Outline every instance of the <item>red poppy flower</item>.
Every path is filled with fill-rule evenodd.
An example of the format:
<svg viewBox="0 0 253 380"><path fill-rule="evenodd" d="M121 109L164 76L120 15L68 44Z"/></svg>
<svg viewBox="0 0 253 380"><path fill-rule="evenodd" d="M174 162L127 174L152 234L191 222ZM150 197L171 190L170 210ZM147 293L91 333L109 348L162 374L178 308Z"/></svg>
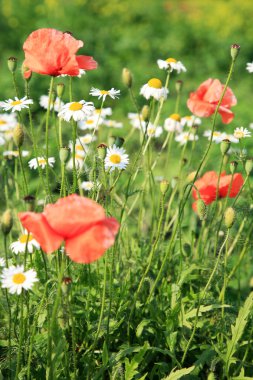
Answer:
<svg viewBox="0 0 253 380"><path fill-rule="evenodd" d="M75 76L79 75L80 69L89 70L96 69L97 65L96 61L94 61L92 57L80 55L81 56L76 56L76 52L83 46L83 42L74 38L70 33L66 32L64 33L54 29L45 29L38 29L30 34L24 43L23 47L25 54L24 66L28 67L33 72L46 75L57 76L64 74Z"/></svg>
<svg viewBox="0 0 253 380"><path fill-rule="evenodd" d="M90 199L73 194L67 197L59 199L55 204L48 204L45 208L43 213L25 212L19 213L19 218L22 224L34 237L38 241L42 248L47 253L51 253L59 248L64 240L65 242L65 248L67 253L72 260L79 263L89 263L98 259L108 248L112 246L119 228L119 224L115 218L106 218L104 208Z"/></svg>
<svg viewBox="0 0 253 380"><path fill-rule="evenodd" d="M199 117L209 117L214 113L222 94L224 87L218 79L213 79L209 78L209 79L202 83L196 91L191 93L189 98L187 102L187 106L193 114ZM236 98L230 88L227 88L224 96L218 111L222 118L222 122L226 124L230 123L233 120L234 116L230 109L233 106L237 104Z"/></svg>
<svg viewBox="0 0 253 380"><path fill-rule="evenodd" d="M218 183L218 174L213 171L209 171L204 174L201 178L197 180L194 184L196 188L193 188L192 193L194 199L197 200L198 198L198 192L199 192L200 197L206 205L207 205L215 201ZM220 177L218 193L218 198L223 198L227 196L230 184L232 179L232 175L227 175L223 172ZM239 173L235 173L233 177L233 181L231 187L229 195L230 198L234 198L240 190L242 186L244 181L242 175ZM193 207L195 211L196 206L194 202ZM196 187L198 189L197 193Z"/></svg>

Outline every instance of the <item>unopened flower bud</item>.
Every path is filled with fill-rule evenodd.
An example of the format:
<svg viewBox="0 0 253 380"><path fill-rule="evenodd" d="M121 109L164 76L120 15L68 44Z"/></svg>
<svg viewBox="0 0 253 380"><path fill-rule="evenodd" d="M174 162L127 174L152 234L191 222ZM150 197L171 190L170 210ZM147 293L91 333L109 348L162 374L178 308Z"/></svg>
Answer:
<svg viewBox="0 0 253 380"><path fill-rule="evenodd" d="M61 287L64 294L66 294L68 292L69 286L72 282L72 278L70 277L63 277L62 282L62 283Z"/></svg>
<svg viewBox="0 0 253 380"><path fill-rule="evenodd" d="M141 112L142 119L145 121L148 121L150 117L150 107L148 105L144 105Z"/></svg>
<svg viewBox="0 0 253 380"><path fill-rule="evenodd" d="M15 145L19 148L23 145L24 139L24 129L22 125L18 123L14 129L13 134L13 138Z"/></svg>
<svg viewBox="0 0 253 380"><path fill-rule="evenodd" d="M231 143L230 140L226 139L222 140L222 141L220 145L220 149L223 156L227 153L230 148Z"/></svg>
<svg viewBox="0 0 253 380"><path fill-rule="evenodd" d="M205 220L206 218L207 211L207 207L203 200L202 199L198 199L196 202L196 207L197 215L199 216L200 220Z"/></svg>
<svg viewBox="0 0 253 380"><path fill-rule="evenodd" d="M175 84L176 91L178 94L181 93L183 86L183 81L181 80L177 80Z"/></svg>
<svg viewBox="0 0 253 380"><path fill-rule="evenodd" d="M115 140L115 145L120 148L121 147L123 146L125 140L124 139L124 138L117 136Z"/></svg>
<svg viewBox="0 0 253 380"><path fill-rule="evenodd" d="M34 211L35 207L35 197L31 195L28 195L23 198L23 199L27 205L27 211L32 211L30 212Z"/></svg>
<svg viewBox="0 0 253 380"><path fill-rule="evenodd" d="M186 182L189 183L193 182L194 179L196 175L196 171L194 171L189 174L188 175L186 178Z"/></svg>
<svg viewBox="0 0 253 380"><path fill-rule="evenodd" d="M164 179L164 181L163 179L160 183L160 190L163 195L165 195L169 187L169 183L168 181Z"/></svg>
<svg viewBox="0 0 253 380"><path fill-rule="evenodd" d="M253 167L253 161L252 159L248 159L245 164L245 170L247 175L250 175L251 172Z"/></svg>
<svg viewBox="0 0 253 380"><path fill-rule="evenodd" d="M10 72L14 73L16 71L17 65L17 58L15 57L10 57L8 60L7 65L8 63L8 67L10 71Z"/></svg>
<svg viewBox="0 0 253 380"><path fill-rule="evenodd" d="M25 81L29 82L32 76L32 72L28 67L23 64L22 65L22 74Z"/></svg>
<svg viewBox="0 0 253 380"><path fill-rule="evenodd" d="M215 376L213 372L210 372L208 375L207 380L216 380Z"/></svg>
<svg viewBox="0 0 253 380"><path fill-rule="evenodd" d="M60 160L62 163L66 163L69 158L70 152L70 148L68 147L61 147L60 150L59 154Z"/></svg>
<svg viewBox="0 0 253 380"><path fill-rule="evenodd" d="M126 87L131 88L132 86L133 79L132 76L131 72L126 68L123 68L122 73L122 79L123 83Z"/></svg>
<svg viewBox="0 0 253 380"><path fill-rule="evenodd" d="M109 146L113 146L115 144L116 138L115 136L109 136L108 139L108 144Z"/></svg>
<svg viewBox="0 0 253 380"><path fill-rule="evenodd" d="M238 162L236 161L231 161L230 164L230 168L231 174L234 174L238 165Z"/></svg>
<svg viewBox="0 0 253 380"><path fill-rule="evenodd" d="M231 56L233 61L235 61L237 57L239 54L240 49L240 45L236 44L232 44L231 47Z"/></svg>
<svg viewBox="0 0 253 380"><path fill-rule="evenodd" d="M235 211L232 207L228 207L225 211L224 216L224 221L225 225L228 229L231 228L234 223L235 219Z"/></svg>
<svg viewBox="0 0 253 380"><path fill-rule="evenodd" d="M106 144L102 143L97 146L98 157L102 160L104 160L106 156L107 146Z"/></svg>
<svg viewBox="0 0 253 380"><path fill-rule="evenodd" d="M179 179L178 177L173 177L171 180L171 188L173 189L177 186Z"/></svg>
<svg viewBox="0 0 253 380"><path fill-rule="evenodd" d="M226 153L223 157L223 165L227 165L229 159L229 155L227 154Z"/></svg>
<svg viewBox="0 0 253 380"><path fill-rule="evenodd" d="M4 235L8 235L12 228L13 224L13 220L12 213L10 209L7 209L3 214L1 220L1 225L2 231Z"/></svg>
<svg viewBox="0 0 253 380"><path fill-rule="evenodd" d="M58 83L56 87L57 96L60 98L62 98L62 97L64 93L65 87L64 83Z"/></svg>

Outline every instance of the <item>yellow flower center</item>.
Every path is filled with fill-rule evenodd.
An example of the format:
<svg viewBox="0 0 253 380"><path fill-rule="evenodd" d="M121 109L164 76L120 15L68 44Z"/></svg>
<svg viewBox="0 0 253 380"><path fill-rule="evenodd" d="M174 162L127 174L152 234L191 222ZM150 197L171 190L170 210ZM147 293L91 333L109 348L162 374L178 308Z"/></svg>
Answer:
<svg viewBox="0 0 253 380"><path fill-rule="evenodd" d="M154 128L150 128L149 127L148 132L149 135L153 135L155 133L155 129Z"/></svg>
<svg viewBox="0 0 253 380"><path fill-rule="evenodd" d="M78 111L82 109L83 105L81 103L77 102L74 102L70 104L69 109L69 110L74 111Z"/></svg>
<svg viewBox="0 0 253 380"><path fill-rule="evenodd" d="M42 158L43 159L39 159L38 161L39 165L46 164L46 160Z"/></svg>
<svg viewBox="0 0 253 380"><path fill-rule="evenodd" d="M171 114L169 118L173 119L174 120L180 122L181 120L181 118L179 114Z"/></svg>
<svg viewBox="0 0 253 380"><path fill-rule="evenodd" d="M86 120L86 124L93 124L95 122L93 120L89 119L90 120Z"/></svg>
<svg viewBox="0 0 253 380"><path fill-rule="evenodd" d="M214 137L218 137L222 134L219 132L214 132L213 135Z"/></svg>
<svg viewBox="0 0 253 380"><path fill-rule="evenodd" d="M18 274L14 274L12 278L12 281L16 284L23 284L25 282L26 278L26 276L22 273L16 273Z"/></svg>
<svg viewBox="0 0 253 380"><path fill-rule="evenodd" d="M83 157L81 155L77 154L75 154L75 159L83 159Z"/></svg>
<svg viewBox="0 0 253 380"><path fill-rule="evenodd" d="M84 143L87 143L91 142L91 137L83 137L82 140Z"/></svg>
<svg viewBox="0 0 253 380"><path fill-rule="evenodd" d="M112 154L110 157L110 161L114 164L119 164L121 162L121 158L120 155L116 154Z"/></svg>
<svg viewBox="0 0 253 380"><path fill-rule="evenodd" d="M166 62L169 63L176 63L177 61L177 60L173 58L170 58L166 59Z"/></svg>
<svg viewBox="0 0 253 380"><path fill-rule="evenodd" d="M192 118L192 116L185 116L184 118L187 120L191 120Z"/></svg>
<svg viewBox="0 0 253 380"><path fill-rule="evenodd" d="M15 106L21 104L23 103L19 100L15 100L17 101L12 101L11 104L13 106Z"/></svg>
<svg viewBox="0 0 253 380"><path fill-rule="evenodd" d="M100 93L102 95L108 95L109 93L109 92L105 90L101 90Z"/></svg>
<svg viewBox="0 0 253 380"><path fill-rule="evenodd" d="M236 131L234 134L235 137L239 139L244 137L244 133L241 131Z"/></svg>
<svg viewBox="0 0 253 380"><path fill-rule="evenodd" d="M82 145L78 144L80 145L76 145L75 149L78 150L82 150L83 151L84 150Z"/></svg>
<svg viewBox="0 0 253 380"><path fill-rule="evenodd" d="M28 234L24 234L20 236L18 240L20 241L18 242L25 244L31 241L32 239L33 241L33 236L31 234L27 235Z"/></svg>
<svg viewBox="0 0 253 380"><path fill-rule="evenodd" d="M156 88L156 89L160 89L162 88L162 84L161 80L160 80L156 78L153 78L149 80L148 83L149 87Z"/></svg>
<svg viewBox="0 0 253 380"><path fill-rule="evenodd" d="M4 125L8 123L7 122L3 120L0 120L0 125Z"/></svg>

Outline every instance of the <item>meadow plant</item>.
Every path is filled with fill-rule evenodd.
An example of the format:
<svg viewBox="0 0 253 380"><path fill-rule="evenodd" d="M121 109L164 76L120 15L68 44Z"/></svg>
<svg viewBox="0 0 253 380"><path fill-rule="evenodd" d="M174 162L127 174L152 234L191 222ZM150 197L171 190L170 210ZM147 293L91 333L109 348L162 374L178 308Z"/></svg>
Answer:
<svg viewBox="0 0 253 380"><path fill-rule="evenodd" d="M0 257L1 299L1 327L0 331L1 365L0 377L4 379L116 379L237 379L249 379L253 377L252 320L253 295L251 278L252 224L252 200L251 175L253 164L243 142L252 139L250 130L235 124L232 131L228 128L236 116L236 97L229 84L240 50L237 44L232 45L230 67L225 85L218 79L209 78L190 94L187 103L190 114L182 114L183 81L178 76L187 77L189 68L175 58L156 59L161 74L159 78L147 75L147 80L140 89L135 89L134 74L126 67L122 73L122 89L91 88L89 92L76 95L74 91L75 81L86 81L86 71L97 69L97 63L92 57L75 54L84 44L70 33L51 29L40 29L30 33L23 46L25 58L21 68L15 57L10 58L7 65L13 84L9 99L0 101L1 188L2 192L1 215L2 252ZM49 92L38 99L32 99L32 85L35 74L49 76ZM120 107L120 94L129 91L129 114L118 121L112 118L114 108ZM24 86L20 85L20 73Z"/></svg>

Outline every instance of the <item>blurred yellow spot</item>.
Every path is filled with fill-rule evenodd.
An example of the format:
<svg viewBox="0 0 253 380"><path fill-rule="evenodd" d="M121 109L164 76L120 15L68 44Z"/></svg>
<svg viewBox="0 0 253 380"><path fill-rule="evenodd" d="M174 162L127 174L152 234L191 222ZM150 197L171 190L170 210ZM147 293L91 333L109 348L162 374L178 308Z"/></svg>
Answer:
<svg viewBox="0 0 253 380"><path fill-rule="evenodd" d="M120 155L116 154L112 154L110 157L110 161L114 164L119 164L121 162L121 158Z"/></svg>
<svg viewBox="0 0 253 380"><path fill-rule="evenodd" d="M7 122L3 120L0 120L0 125L8 124L7 123Z"/></svg>
<svg viewBox="0 0 253 380"><path fill-rule="evenodd" d="M20 236L18 240L19 240L19 242L24 244L29 242L29 241L33 240L33 236L30 234L29 236L25 234L24 234Z"/></svg>
<svg viewBox="0 0 253 380"><path fill-rule="evenodd" d="M176 59L172 58L167 58L166 61L168 63L175 63L178 61Z"/></svg>
<svg viewBox="0 0 253 380"><path fill-rule="evenodd" d="M82 109L83 105L81 103L77 102L74 102L70 104L69 109L69 110L74 111L78 111Z"/></svg>
<svg viewBox="0 0 253 380"><path fill-rule="evenodd" d="M46 164L46 160L42 158L43 159L39 159L38 161L39 165Z"/></svg>
<svg viewBox="0 0 253 380"><path fill-rule="evenodd" d="M91 119L88 119L88 121L87 119L85 123L88 124L93 124L95 122Z"/></svg>
<svg viewBox="0 0 253 380"><path fill-rule="evenodd" d="M162 88L162 84L161 80L160 80L156 78L153 78L148 81L148 85L153 88L160 89Z"/></svg>
<svg viewBox="0 0 253 380"><path fill-rule="evenodd" d="M105 90L101 90L100 93L102 95L108 95L109 93L109 92Z"/></svg>
<svg viewBox="0 0 253 380"><path fill-rule="evenodd" d="M19 274L14 274L12 278L12 281L16 284L23 284L25 282L26 278L26 276L22 273L17 273Z"/></svg>
<svg viewBox="0 0 253 380"><path fill-rule="evenodd" d="M180 115L175 113L176 114L171 114L169 118L170 118L176 121L180 122L181 120L181 119Z"/></svg>
<svg viewBox="0 0 253 380"><path fill-rule="evenodd" d="M23 103L19 100L15 100L17 101L12 101L11 104L13 106L15 106L21 104Z"/></svg>

